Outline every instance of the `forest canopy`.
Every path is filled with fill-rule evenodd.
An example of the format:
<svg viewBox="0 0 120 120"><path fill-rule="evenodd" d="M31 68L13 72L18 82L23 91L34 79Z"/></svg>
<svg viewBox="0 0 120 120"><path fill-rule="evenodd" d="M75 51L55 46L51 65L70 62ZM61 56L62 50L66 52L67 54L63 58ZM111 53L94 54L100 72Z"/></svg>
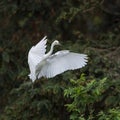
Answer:
<svg viewBox="0 0 120 120"><path fill-rule="evenodd" d="M0 120L120 120L120 49L120 0L67 0L63 1L59 0L51 0L53 1L46 0L42 1L42 0L4 0L0 2ZM28 57L28 52L30 48L41 40L46 34L48 38L48 46L47 51L48 51L52 42L57 39L63 45L60 47L56 47L55 51L66 49L74 52L87 54L89 58L88 63L84 68L73 71L68 71L55 77L50 79L42 78L32 83L28 76L29 72L29 69L27 61Z"/></svg>

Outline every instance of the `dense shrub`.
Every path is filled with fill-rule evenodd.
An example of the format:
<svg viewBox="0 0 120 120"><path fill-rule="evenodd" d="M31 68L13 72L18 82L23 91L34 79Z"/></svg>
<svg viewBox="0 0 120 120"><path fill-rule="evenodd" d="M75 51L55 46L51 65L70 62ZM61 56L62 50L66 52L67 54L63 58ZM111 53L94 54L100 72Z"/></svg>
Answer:
<svg viewBox="0 0 120 120"><path fill-rule="evenodd" d="M106 79L106 78L99 80L94 79L92 80L86 80L84 76L82 75L80 79L76 80L71 79L70 81L72 85L69 88L65 89L64 95L68 98L71 98L72 100L73 101L67 104L66 105L66 106L68 110L71 114L70 115L70 119L73 120L111 120L119 120L120 118L120 94L119 87L120 89L120 82L116 81L113 81L115 82ZM117 82L117 86L116 84Z"/></svg>
<svg viewBox="0 0 120 120"><path fill-rule="evenodd" d="M120 88L119 89L120 71L120 57L119 53L120 49L120 22L119 1L105 0L106 1L96 0L92 0L88 1L84 0L69 0L61 1L59 0L55 1L43 0L45 1L37 0L15 0L17 1L9 0L0 1L0 96L0 119L11 119L22 120L30 119L34 120L39 119L49 119L54 120L58 119L65 120L69 119L69 116L73 116L74 111L67 111L65 104L71 103L70 104L74 103L74 100L69 98L64 97L64 90L70 88L74 91L69 80L71 78L79 81L75 86L79 87L76 85L80 82L79 78L81 73L85 73L87 80L83 80L84 84L88 85L93 82L96 86L95 85L96 89L103 80L109 81L107 85L108 89L103 85L104 93L100 92L100 99L106 95L105 100L113 100L106 108L104 104L103 106L103 112L100 107L97 112L89 113L96 108L95 107L97 100L96 98L91 102L95 104L93 109L87 112L87 117L83 110L83 116L77 116L83 119L93 117L101 119L111 119L111 116L119 117L119 106L118 102L114 103L112 102L116 100L120 100L118 95ZM27 56L28 52L32 45L36 44L44 35L47 35L49 39L48 42L48 47L52 43L53 39L57 39L64 45L60 48L56 48L55 51L59 49L70 49L71 51L88 54L89 58L88 65L83 69L70 72L67 72L52 79L48 80L44 78L36 81L32 84L28 77L29 71L27 63ZM86 101L83 105L88 105L90 101ZM94 97L96 95L92 93L90 97ZM109 86L112 95L108 92ZM106 101L101 101L101 106ZM113 87L111 91L111 85L118 87ZM87 93L84 94L89 97ZM82 86L86 88L88 86ZM108 80L102 79L107 78Z"/></svg>

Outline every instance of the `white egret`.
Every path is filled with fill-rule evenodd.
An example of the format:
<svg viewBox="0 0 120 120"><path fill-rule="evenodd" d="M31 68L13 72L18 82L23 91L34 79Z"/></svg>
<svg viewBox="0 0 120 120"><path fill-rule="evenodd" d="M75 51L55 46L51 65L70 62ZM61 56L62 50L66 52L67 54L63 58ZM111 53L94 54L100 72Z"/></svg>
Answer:
<svg viewBox="0 0 120 120"><path fill-rule="evenodd" d="M65 50L59 51L52 55L55 44L56 45L60 45L59 41L55 40L52 44L50 50L47 54L45 54L46 50L47 36L45 36L39 43L31 48L28 54L28 62L30 70L29 78L33 81L42 77L42 76L47 78L51 78L59 74L64 72L64 71L77 69L80 68L81 68L87 64L87 55L83 54L81 54L68 51L70 50Z"/></svg>

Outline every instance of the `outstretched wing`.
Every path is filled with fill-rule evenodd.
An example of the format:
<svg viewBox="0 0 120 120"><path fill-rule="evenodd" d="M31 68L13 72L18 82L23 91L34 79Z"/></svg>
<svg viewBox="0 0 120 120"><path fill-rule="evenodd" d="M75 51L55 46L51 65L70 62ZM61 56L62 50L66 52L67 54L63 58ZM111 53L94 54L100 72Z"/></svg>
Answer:
<svg viewBox="0 0 120 120"><path fill-rule="evenodd" d="M45 36L40 42L31 48L28 54L28 61L29 63L29 58L33 59L31 60L34 61L35 64L38 64L45 53L46 51L46 45L47 41L46 37L48 36Z"/></svg>
<svg viewBox="0 0 120 120"><path fill-rule="evenodd" d="M46 37L48 36L45 36L40 42L31 48L28 54L28 62L31 74L30 72L30 75L29 75L32 80L35 80L36 79L35 74L35 70L36 66L41 60L46 51L46 45L47 41Z"/></svg>
<svg viewBox="0 0 120 120"><path fill-rule="evenodd" d="M64 72L64 71L77 69L80 68L81 68L87 64L87 55L83 54L81 54L70 52L67 50L62 50L64 51L60 51L56 53L55 54L50 56L45 62L46 62L42 68L39 74L38 73L38 78L42 77L43 76L49 78L53 77L59 74Z"/></svg>

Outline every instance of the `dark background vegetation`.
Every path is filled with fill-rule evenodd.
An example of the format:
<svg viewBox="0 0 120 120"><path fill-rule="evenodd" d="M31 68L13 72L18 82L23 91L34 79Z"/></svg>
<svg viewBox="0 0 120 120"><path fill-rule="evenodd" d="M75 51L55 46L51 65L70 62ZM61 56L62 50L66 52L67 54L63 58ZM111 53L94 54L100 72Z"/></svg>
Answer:
<svg viewBox="0 0 120 120"><path fill-rule="evenodd" d="M11 0L2 0L0 3L0 119L3 120L74 120L120 120L120 0L67 0L63 1L59 0ZM32 84L28 78L29 70L27 62L27 56L29 49L46 35L48 36L48 47L56 39L62 43L62 47L56 47L55 51L63 49L68 49L75 52L88 54L89 58L89 61L87 66L79 70L66 72L51 79L42 78L36 81Z"/></svg>

